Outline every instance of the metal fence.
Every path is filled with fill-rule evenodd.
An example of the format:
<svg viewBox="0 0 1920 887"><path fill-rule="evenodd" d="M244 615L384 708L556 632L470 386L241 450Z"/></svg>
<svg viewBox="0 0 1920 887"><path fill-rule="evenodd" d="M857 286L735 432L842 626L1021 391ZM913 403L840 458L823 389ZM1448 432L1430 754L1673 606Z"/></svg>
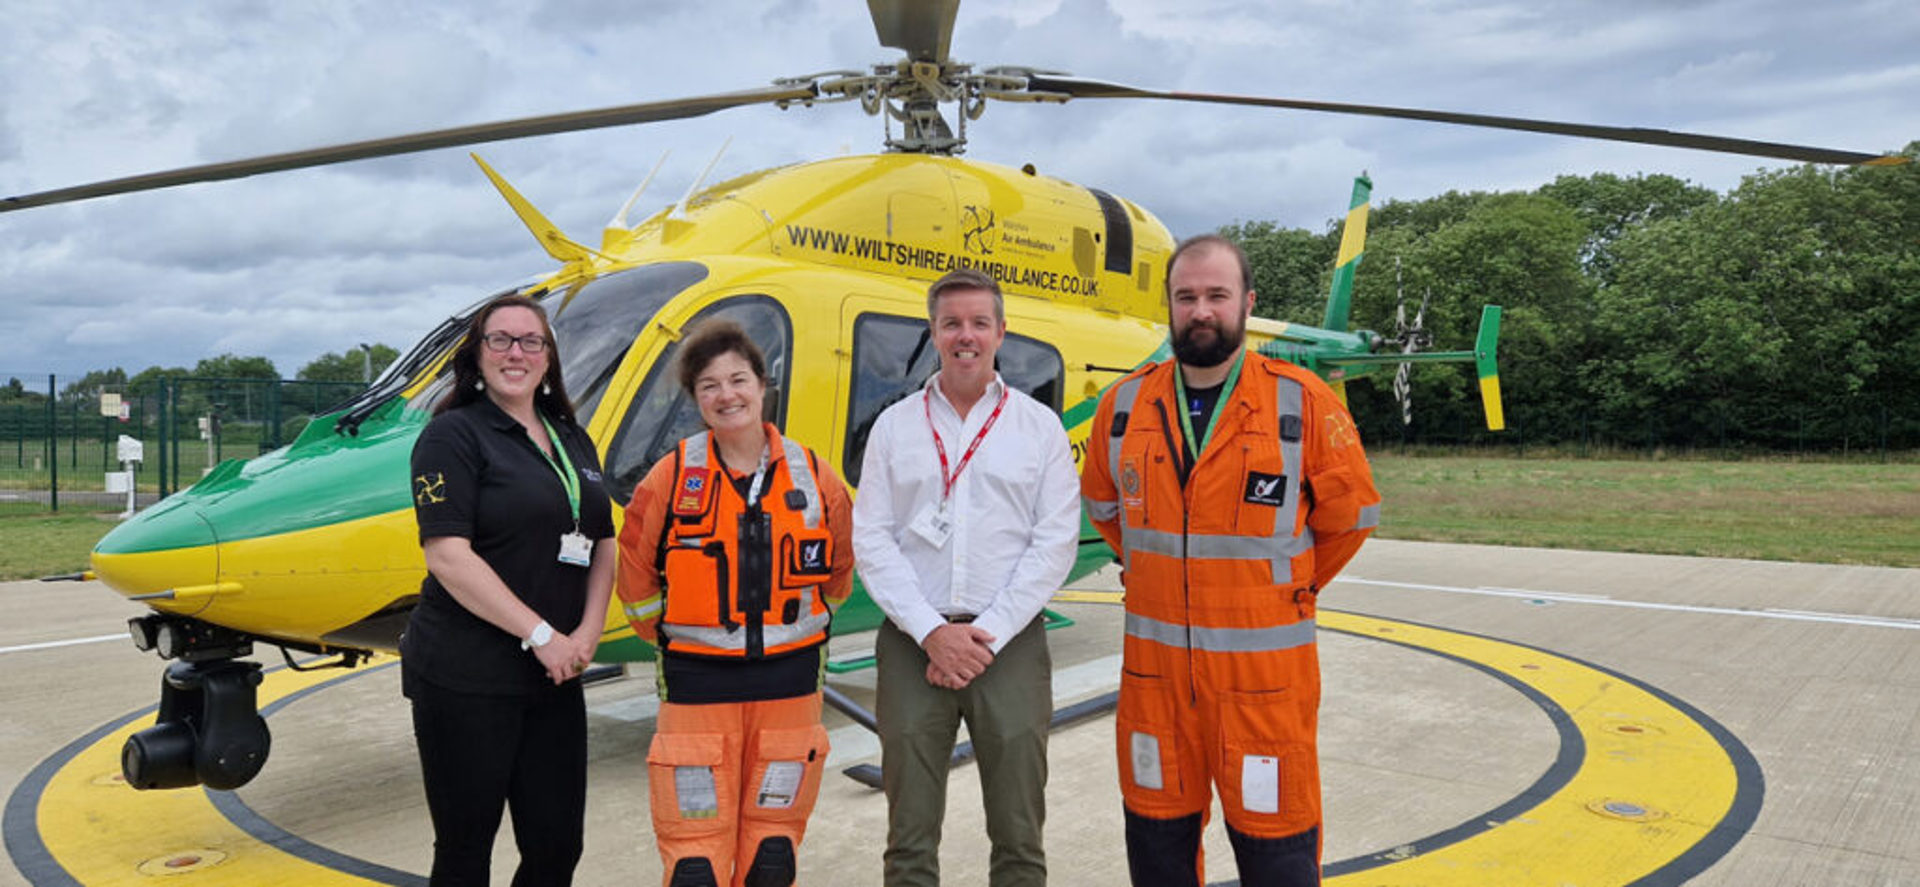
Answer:
<svg viewBox="0 0 1920 887"><path fill-rule="evenodd" d="M291 442L312 419L363 390L364 384L271 379L163 378L148 390L63 391L57 374L40 377L0 376L7 384L0 388L0 513L67 509L93 511L125 510L130 500L142 506L192 484L224 459L251 457ZM137 442L123 453L122 440ZM138 461L121 461L138 450Z"/></svg>

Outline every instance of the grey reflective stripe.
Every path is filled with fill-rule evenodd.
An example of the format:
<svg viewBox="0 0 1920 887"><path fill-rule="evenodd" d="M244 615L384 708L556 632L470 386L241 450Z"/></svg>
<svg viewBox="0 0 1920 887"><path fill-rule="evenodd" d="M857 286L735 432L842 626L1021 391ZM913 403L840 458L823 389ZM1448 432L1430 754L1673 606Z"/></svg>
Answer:
<svg viewBox="0 0 1920 887"><path fill-rule="evenodd" d="M1143 375L1134 375L1120 382L1114 390L1113 409L1110 416L1132 413ZM1119 489L1121 443L1124 433L1117 435L1113 433L1111 421L1107 432L1110 438L1108 446L1109 477L1116 489Z"/></svg>
<svg viewBox="0 0 1920 887"><path fill-rule="evenodd" d="M818 527L821 519L821 502L815 478L810 468L804 447L793 441L783 439L783 448L791 485L805 495L804 520L806 528L813 529Z"/></svg>
<svg viewBox="0 0 1920 887"><path fill-rule="evenodd" d="M623 609L630 619L640 620L650 619L663 609L664 599L657 595L640 603L626 604Z"/></svg>
<svg viewBox="0 0 1920 887"><path fill-rule="evenodd" d="M1302 440L1288 441L1280 434L1280 445L1285 488L1282 503L1275 511L1273 532L1275 537L1292 537L1299 513L1300 492L1304 468ZM1304 388L1301 383L1291 378L1283 376L1276 381L1276 429L1285 429L1288 424L1288 417L1294 417L1293 426L1305 429L1301 418ZM1304 531L1308 546L1296 548L1295 555L1311 547L1310 531ZM1276 570L1275 577L1282 575Z"/></svg>
<svg viewBox="0 0 1920 887"><path fill-rule="evenodd" d="M688 641L712 648L733 651L745 651L747 632L742 629L731 631L721 627L663 623L660 630L670 639ZM806 615L793 624L776 624L762 626L762 640L765 648L774 648L805 640L823 633L826 629L830 616L824 613Z"/></svg>
<svg viewBox="0 0 1920 887"><path fill-rule="evenodd" d="M1375 504L1362 508L1355 524L1354 529L1374 528L1378 526L1380 514L1380 504Z"/></svg>
<svg viewBox="0 0 1920 887"><path fill-rule="evenodd" d="M710 432L702 431L686 439L684 449L686 466L702 468L706 466L708 450L708 440Z"/></svg>
<svg viewBox="0 0 1920 887"><path fill-rule="evenodd" d="M1292 583L1291 559L1312 549L1315 536L1309 527L1296 536L1279 531L1272 537L1229 535L1189 534L1184 538L1178 533L1122 525L1122 542L1127 552L1127 568L1132 569L1131 557L1136 552L1144 552L1168 557L1263 561L1269 563L1271 584L1283 585Z"/></svg>
<svg viewBox="0 0 1920 887"><path fill-rule="evenodd" d="M1128 612L1125 618L1125 632L1128 636L1166 645L1210 652L1249 653L1281 651L1310 645L1315 642L1316 622L1310 619L1291 624L1252 629L1193 627L1153 619Z"/></svg>
<svg viewBox="0 0 1920 887"><path fill-rule="evenodd" d="M1117 519L1121 510L1118 502L1105 502L1082 496L1083 505L1091 519L1097 521L1111 521Z"/></svg>

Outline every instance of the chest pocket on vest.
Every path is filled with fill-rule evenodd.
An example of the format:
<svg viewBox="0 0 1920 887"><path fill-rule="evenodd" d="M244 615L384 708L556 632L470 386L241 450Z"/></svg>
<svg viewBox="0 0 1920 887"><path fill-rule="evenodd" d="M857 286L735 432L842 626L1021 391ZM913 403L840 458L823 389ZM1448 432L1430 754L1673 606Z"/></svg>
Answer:
<svg viewBox="0 0 1920 887"><path fill-rule="evenodd" d="M819 529L796 528L780 540L779 584L784 588L795 588L819 584L832 575L834 562L833 540L830 533L823 528Z"/></svg>
<svg viewBox="0 0 1920 887"><path fill-rule="evenodd" d="M718 491L711 484L724 481L706 470L684 469L677 479L663 545L663 576L667 591L665 620L673 624L717 626L730 625L731 607L727 600L731 586L730 566L735 558L730 545L716 536Z"/></svg>

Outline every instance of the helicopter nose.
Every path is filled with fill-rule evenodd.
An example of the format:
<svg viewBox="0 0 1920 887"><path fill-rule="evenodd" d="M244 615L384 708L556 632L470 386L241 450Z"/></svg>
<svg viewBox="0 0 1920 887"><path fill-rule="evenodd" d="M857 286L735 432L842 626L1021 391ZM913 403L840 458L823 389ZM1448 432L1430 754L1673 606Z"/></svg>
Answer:
<svg viewBox="0 0 1920 887"><path fill-rule="evenodd" d="M210 586L217 581L218 569L217 535L198 510L185 501L161 502L118 526L101 539L91 554L92 570L98 578L119 593L129 597ZM190 615L207 605L206 597L183 597L178 600L157 599L145 601L154 607Z"/></svg>

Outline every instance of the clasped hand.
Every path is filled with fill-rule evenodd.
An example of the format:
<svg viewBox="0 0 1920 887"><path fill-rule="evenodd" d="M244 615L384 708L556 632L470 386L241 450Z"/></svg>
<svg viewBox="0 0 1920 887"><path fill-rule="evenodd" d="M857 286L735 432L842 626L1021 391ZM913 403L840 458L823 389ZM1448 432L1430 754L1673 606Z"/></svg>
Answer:
<svg viewBox="0 0 1920 887"><path fill-rule="evenodd" d="M974 679L980 676L992 664L994 657L991 647L995 640L991 634L970 624L945 624L936 628L926 636L922 646L929 659L926 678L930 685L955 690L963 689Z"/></svg>
<svg viewBox="0 0 1920 887"><path fill-rule="evenodd" d="M597 645L590 645L581 638L556 632L548 643L531 650L556 686L580 675L590 661Z"/></svg>

